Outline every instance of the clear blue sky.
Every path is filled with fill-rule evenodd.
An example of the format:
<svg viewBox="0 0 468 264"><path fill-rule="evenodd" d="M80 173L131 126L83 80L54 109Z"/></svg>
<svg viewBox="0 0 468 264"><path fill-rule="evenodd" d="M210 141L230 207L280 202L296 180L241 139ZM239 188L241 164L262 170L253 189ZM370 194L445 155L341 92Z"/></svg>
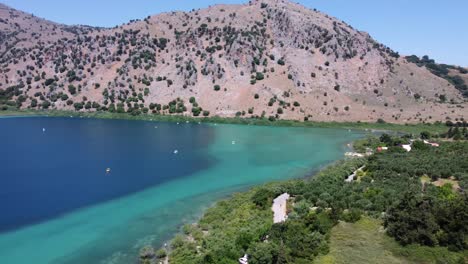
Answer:
<svg viewBox="0 0 468 264"><path fill-rule="evenodd" d="M302 4L311 8L316 8L324 12L341 19L358 29L369 32L374 38L404 55L415 54L421 56L426 54L440 62L464 66L468 66L468 0L462 0L310 0L297 0ZM198 0L194 1L182 0L133 0L129 1L117 0L0 0L0 1L10 6L56 22L68 24L81 24L110 27L127 22L132 19L141 18L162 12L177 10L188 10L205 7L219 3L245 3L245 0Z"/></svg>

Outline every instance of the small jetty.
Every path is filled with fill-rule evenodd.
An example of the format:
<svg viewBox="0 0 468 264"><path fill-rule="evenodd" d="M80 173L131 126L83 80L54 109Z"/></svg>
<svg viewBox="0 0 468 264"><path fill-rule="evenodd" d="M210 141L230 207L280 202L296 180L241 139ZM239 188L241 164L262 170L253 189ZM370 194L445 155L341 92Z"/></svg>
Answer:
<svg viewBox="0 0 468 264"><path fill-rule="evenodd" d="M287 202L290 197L289 193L285 193L274 199L273 203L272 210L274 213L274 223L281 223L286 221L287 217Z"/></svg>

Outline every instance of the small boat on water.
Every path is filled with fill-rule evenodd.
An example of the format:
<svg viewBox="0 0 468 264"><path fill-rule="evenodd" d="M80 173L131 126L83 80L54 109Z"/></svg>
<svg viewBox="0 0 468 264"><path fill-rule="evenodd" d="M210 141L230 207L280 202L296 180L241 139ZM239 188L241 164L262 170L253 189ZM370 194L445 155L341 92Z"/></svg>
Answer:
<svg viewBox="0 0 468 264"><path fill-rule="evenodd" d="M109 168L106 169L106 174L109 174L111 171L111 169Z"/></svg>
<svg viewBox="0 0 468 264"><path fill-rule="evenodd" d="M44 128L41 130L44 132L47 130Z"/></svg>
<svg viewBox="0 0 468 264"><path fill-rule="evenodd" d="M174 154L178 154L178 150L174 150Z"/></svg>

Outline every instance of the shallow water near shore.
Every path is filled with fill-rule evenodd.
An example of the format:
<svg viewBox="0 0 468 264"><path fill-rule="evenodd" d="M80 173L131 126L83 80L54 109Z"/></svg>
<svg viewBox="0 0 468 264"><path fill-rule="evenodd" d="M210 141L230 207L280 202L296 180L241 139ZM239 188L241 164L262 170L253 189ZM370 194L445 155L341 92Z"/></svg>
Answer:
<svg viewBox="0 0 468 264"><path fill-rule="evenodd" d="M135 263L139 249L148 244L158 247L173 236L184 223L190 223L196 220L208 206L236 191L241 191L264 182L302 177L342 157L349 142L363 136L363 132L334 129L271 127L185 123L168 123L139 121L36 117L32 118L9 118L0 120L0 136L4 141L0 150L0 164L2 168L0 191L0 263ZM106 168L110 168L112 172L106 174Z"/></svg>

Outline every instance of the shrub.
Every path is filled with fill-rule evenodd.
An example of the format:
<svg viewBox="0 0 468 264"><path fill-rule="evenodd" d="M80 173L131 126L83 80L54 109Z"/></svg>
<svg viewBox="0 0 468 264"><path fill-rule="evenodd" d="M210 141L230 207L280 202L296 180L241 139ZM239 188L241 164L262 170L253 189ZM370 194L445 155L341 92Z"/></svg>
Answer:
<svg viewBox="0 0 468 264"><path fill-rule="evenodd" d="M50 78L46 80L44 84L46 85L44 86L48 86L55 82L55 79L51 78Z"/></svg>
<svg viewBox="0 0 468 264"><path fill-rule="evenodd" d="M353 208L348 211L344 213L343 212L342 219L345 221L350 223L354 223L360 220L361 218L362 213L359 209Z"/></svg>
<svg viewBox="0 0 468 264"><path fill-rule="evenodd" d="M159 249L155 254L158 259L161 259L166 257L167 255L167 251L166 253L165 249Z"/></svg>
<svg viewBox="0 0 468 264"><path fill-rule="evenodd" d="M381 118L379 118L376 123L383 124L387 123Z"/></svg>
<svg viewBox="0 0 468 264"><path fill-rule="evenodd" d="M265 208L270 205L274 197L274 193L272 191L265 187L261 187L256 191L252 197L252 202L257 206L261 208Z"/></svg>
<svg viewBox="0 0 468 264"><path fill-rule="evenodd" d="M78 111L82 109L83 109L84 105L83 107L83 103L79 102L75 103L74 102L74 107L76 111Z"/></svg>
<svg viewBox="0 0 468 264"><path fill-rule="evenodd" d="M446 102L447 100L446 95L442 94L438 96L440 97L439 98L441 102Z"/></svg>
<svg viewBox="0 0 468 264"><path fill-rule="evenodd" d="M260 72L257 72L255 77L257 81L258 80L263 80L264 78L264 74Z"/></svg>
<svg viewBox="0 0 468 264"><path fill-rule="evenodd" d="M221 89L220 85L214 85L214 89L215 91L219 91Z"/></svg>
<svg viewBox="0 0 468 264"><path fill-rule="evenodd" d="M75 95L76 93L76 87L73 85L69 85L68 87L68 91L69 91L71 95Z"/></svg>
<svg viewBox="0 0 468 264"><path fill-rule="evenodd" d="M41 106L42 106L43 109L48 109L50 107L51 103L49 101L45 100L46 101L43 101Z"/></svg>

